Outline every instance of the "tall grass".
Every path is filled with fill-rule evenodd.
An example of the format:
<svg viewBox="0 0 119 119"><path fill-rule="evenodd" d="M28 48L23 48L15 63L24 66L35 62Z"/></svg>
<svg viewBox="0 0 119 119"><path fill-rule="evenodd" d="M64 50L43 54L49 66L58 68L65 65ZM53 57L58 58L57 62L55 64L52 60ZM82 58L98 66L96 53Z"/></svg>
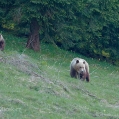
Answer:
<svg viewBox="0 0 119 119"><path fill-rule="evenodd" d="M77 53L62 50L55 46L48 44L41 43L41 52L34 52L33 50L25 48L26 39L15 37L9 34L4 34L4 38L6 39L6 47L3 53L1 51L0 56L1 59L0 64L0 96L0 118L7 119L68 119L91 119L95 118L100 119L119 119L119 92L119 68L108 63L100 61L90 58L88 58ZM80 57L86 59L90 66L90 76L91 80L88 84L86 81L79 81L81 80L71 78L69 74L69 69L70 61L75 57Z"/></svg>

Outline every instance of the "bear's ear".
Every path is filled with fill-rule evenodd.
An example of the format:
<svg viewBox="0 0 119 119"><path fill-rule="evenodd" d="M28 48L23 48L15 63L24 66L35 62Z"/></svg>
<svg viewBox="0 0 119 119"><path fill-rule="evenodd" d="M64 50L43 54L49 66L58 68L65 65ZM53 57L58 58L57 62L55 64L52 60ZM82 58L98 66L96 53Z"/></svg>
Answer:
<svg viewBox="0 0 119 119"><path fill-rule="evenodd" d="M79 60L76 60L76 64L79 63Z"/></svg>
<svg viewBox="0 0 119 119"><path fill-rule="evenodd" d="M83 61L83 64L85 64L85 61Z"/></svg>

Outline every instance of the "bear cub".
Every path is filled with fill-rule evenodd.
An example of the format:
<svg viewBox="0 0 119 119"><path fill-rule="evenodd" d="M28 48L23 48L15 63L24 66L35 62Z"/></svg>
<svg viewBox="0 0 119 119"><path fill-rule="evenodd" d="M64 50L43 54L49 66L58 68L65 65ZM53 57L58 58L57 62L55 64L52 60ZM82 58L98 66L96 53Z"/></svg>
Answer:
<svg viewBox="0 0 119 119"><path fill-rule="evenodd" d="M77 78L83 80L87 79L86 80L88 83L90 81L89 72L89 64L83 59L79 58L75 58L71 61L70 68L70 76L73 78Z"/></svg>

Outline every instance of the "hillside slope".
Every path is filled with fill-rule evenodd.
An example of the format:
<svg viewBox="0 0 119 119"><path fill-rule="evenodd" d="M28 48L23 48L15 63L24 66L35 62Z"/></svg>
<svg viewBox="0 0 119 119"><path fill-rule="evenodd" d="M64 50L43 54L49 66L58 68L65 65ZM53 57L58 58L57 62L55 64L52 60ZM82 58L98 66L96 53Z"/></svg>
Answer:
<svg viewBox="0 0 119 119"><path fill-rule="evenodd" d="M6 47L4 52L0 52L0 113L0 118L3 119L64 119L91 119L95 118L100 119L119 119L119 75L119 68L105 62L98 61L90 58L85 57L79 54L64 51L58 48L48 44L41 44L41 52L35 52L29 49L24 49L25 43L25 39L18 38L8 34L5 34L4 36L6 40ZM77 79L70 78L69 73L69 69L70 61L75 57L81 57L85 59L89 62L90 68L90 74L91 80L88 84L86 81L81 81Z"/></svg>

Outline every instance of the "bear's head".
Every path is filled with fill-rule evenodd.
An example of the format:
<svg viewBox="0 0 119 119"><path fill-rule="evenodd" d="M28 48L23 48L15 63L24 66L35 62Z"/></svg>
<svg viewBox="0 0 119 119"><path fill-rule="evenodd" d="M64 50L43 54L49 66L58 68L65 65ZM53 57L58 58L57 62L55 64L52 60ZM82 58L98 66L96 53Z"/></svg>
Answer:
<svg viewBox="0 0 119 119"><path fill-rule="evenodd" d="M75 68L78 73L82 75L84 74L86 70L85 69L85 61L81 59L77 59L76 61Z"/></svg>

